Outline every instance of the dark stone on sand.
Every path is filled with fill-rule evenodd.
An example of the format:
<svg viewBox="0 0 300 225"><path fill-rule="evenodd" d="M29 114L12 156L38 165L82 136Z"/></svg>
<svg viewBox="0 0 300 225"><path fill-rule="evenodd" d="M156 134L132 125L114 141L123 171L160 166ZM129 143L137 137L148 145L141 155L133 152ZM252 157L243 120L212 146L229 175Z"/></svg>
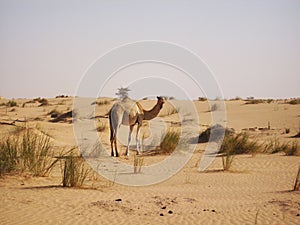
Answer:
<svg viewBox="0 0 300 225"><path fill-rule="evenodd" d="M173 214L173 212L174 211L170 210L169 209L168 214Z"/></svg>
<svg viewBox="0 0 300 225"><path fill-rule="evenodd" d="M164 216L164 214L162 213L160 213L160 216Z"/></svg>
<svg viewBox="0 0 300 225"><path fill-rule="evenodd" d="M212 212L216 212L213 208Z"/></svg>
<svg viewBox="0 0 300 225"><path fill-rule="evenodd" d="M160 209L166 209L166 206L164 206Z"/></svg>
<svg viewBox="0 0 300 225"><path fill-rule="evenodd" d="M122 199L116 199L115 201L120 202L118 201L122 201Z"/></svg>

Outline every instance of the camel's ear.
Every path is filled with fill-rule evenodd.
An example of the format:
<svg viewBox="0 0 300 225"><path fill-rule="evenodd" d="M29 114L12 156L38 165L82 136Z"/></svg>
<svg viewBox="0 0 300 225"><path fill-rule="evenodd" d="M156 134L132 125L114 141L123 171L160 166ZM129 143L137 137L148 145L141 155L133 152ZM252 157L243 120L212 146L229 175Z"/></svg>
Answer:
<svg viewBox="0 0 300 225"><path fill-rule="evenodd" d="M162 97L158 96L157 97L158 100L162 99Z"/></svg>

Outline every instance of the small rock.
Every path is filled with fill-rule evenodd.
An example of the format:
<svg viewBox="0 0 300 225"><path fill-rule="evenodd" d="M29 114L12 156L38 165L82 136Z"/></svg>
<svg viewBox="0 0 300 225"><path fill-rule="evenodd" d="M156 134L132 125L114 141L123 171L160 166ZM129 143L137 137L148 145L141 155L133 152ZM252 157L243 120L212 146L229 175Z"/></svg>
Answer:
<svg viewBox="0 0 300 225"><path fill-rule="evenodd" d="M166 206L164 206L160 209L166 209Z"/></svg>
<svg viewBox="0 0 300 225"><path fill-rule="evenodd" d="M116 199L114 200L118 202L123 200L119 198L120 199Z"/></svg>
<svg viewBox="0 0 300 225"><path fill-rule="evenodd" d="M299 213L295 216L299 217L300 215Z"/></svg>
<svg viewBox="0 0 300 225"><path fill-rule="evenodd" d="M174 211L170 210L169 209L168 214L173 214L173 212Z"/></svg>
<svg viewBox="0 0 300 225"><path fill-rule="evenodd" d="M206 211L206 209L203 209L203 211Z"/></svg>
<svg viewBox="0 0 300 225"><path fill-rule="evenodd" d="M164 216L164 214L162 213L160 213L160 216Z"/></svg>
<svg viewBox="0 0 300 225"><path fill-rule="evenodd" d="M212 212L216 212L213 208Z"/></svg>

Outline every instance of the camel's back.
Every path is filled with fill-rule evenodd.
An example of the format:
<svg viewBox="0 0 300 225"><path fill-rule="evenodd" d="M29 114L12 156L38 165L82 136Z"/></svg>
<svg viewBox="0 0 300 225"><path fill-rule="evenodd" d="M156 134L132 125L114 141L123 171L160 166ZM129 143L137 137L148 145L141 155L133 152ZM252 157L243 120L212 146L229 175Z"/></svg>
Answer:
<svg viewBox="0 0 300 225"><path fill-rule="evenodd" d="M127 125L134 123L139 115L143 114L143 112L141 108L136 104L138 103L134 101L131 99L127 98L120 101L116 102L113 106L111 110L113 114L118 114L119 118L122 116L122 124Z"/></svg>

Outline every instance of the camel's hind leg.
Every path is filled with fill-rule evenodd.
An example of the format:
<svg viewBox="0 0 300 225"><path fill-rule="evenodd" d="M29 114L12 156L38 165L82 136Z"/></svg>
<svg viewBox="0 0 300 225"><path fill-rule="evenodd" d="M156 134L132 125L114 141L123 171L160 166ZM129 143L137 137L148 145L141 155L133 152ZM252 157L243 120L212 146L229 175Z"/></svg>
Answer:
<svg viewBox="0 0 300 225"><path fill-rule="evenodd" d="M119 156L117 148L117 132L119 125L119 119L117 115L116 111L112 110L109 115L110 127L110 136L111 150L111 154L112 158L114 156L118 157ZM115 151L115 155L114 153Z"/></svg>
<svg viewBox="0 0 300 225"><path fill-rule="evenodd" d="M130 125L129 134L128 138L128 142L125 154L127 156L129 156L129 148L131 140L132 133L134 125Z"/></svg>

